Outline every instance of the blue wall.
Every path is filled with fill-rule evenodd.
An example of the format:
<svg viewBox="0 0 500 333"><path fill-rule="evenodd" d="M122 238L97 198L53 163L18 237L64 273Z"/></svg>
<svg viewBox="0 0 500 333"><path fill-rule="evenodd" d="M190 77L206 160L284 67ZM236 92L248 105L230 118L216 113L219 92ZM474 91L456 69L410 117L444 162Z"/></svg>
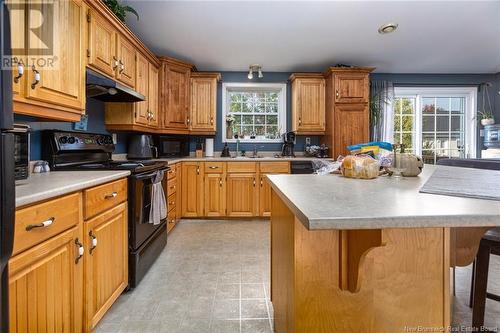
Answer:
<svg viewBox="0 0 500 333"><path fill-rule="evenodd" d="M291 84L287 81L291 73L275 72L265 72L264 76L261 80L255 74L254 79L250 80L247 78L248 72L221 72L221 82L219 82L217 92L217 128L218 130L215 137L214 147L215 151L222 151L224 144L222 141L222 124L223 120L222 113L222 107L223 103L222 98L222 83L257 83L287 83L287 101L286 105L287 123L287 130L290 130L292 126L291 107ZM240 150L252 151L256 145L259 151L281 151L281 143L259 143L255 144L251 143L240 143ZM303 151L305 144L305 137L311 137L311 144L319 144L320 138L319 136L304 136L296 138L296 151ZM194 151L197 137L192 137L191 142L191 150ZM233 153L236 148L236 143L227 143ZM200 137L200 139L204 139L204 137Z"/></svg>
<svg viewBox="0 0 500 333"><path fill-rule="evenodd" d="M31 137L31 160L37 160L41 159L41 149L42 145L41 138L41 130L52 129L68 131L74 131L72 122L41 122L34 118L20 115L15 115L15 121L29 124L32 128ZM87 132L106 134L109 132L105 130L104 121L104 103L90 98L86 102L86 113L88 116L88 125ZM126 153L127 133L120 133L117 138L116 153Z"/></svg>

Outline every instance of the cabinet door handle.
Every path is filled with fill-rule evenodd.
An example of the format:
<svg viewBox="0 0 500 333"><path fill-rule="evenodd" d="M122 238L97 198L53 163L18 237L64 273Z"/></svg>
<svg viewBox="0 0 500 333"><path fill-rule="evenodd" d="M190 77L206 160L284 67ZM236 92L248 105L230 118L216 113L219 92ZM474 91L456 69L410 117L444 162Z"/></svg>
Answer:
<svg viewBox="0 0 500 333"><path fill-rule="evenodd" d="M125 66L121 59L119 61L120 68L119 73L122 74L124 72L125 68Z"/></svg>
<svg viewBox="0 0 500 333"><path fill-rule="evenodd" d="M112 199L116 197L117 197L118 193L117 195L117 192L113 192L110 194L105 195L105 197L103 198L108 199Z"/></svg>
<svg viewBox="0 0 500 333"><path fill-rule="evenodd" d="M336 97L339 98L340 96L339 90L336 90Z"/></svg>
<svg viewBox="0 0 500 333"><path fill-rule="evenodd" d="M223 184L222 180L219 180L219 184L221 188L223 185Z"/></svg>
<svg viewBox="0 0 500 333"><path fill-rule="evenodd" d="M89 254L93 255L92 254L93 250L96 248L97 244L97 239L95 235L94 235L92 231L91 232L90 230L89 235L91 239L91 246L89 250Z"/></svg>
<svg viewBox="0 0 500 333"><path fill-rule="evenodd" d="M31 85L31 89L35 89L36 85L40 82L41 76L39 72L33 64L32 70L34 74L34 81Z"/></svg>
<svg viewBox="0 0 500 333"><path fill-rule="evenodd" d="M75 264L78 264L79 260L83 257L84 253L84 249L83 245L79 240L77 237L75 240L75 245L77 246L78 254L78 255L75 260Z"/></svg>
<svg viewBox="0 0 500 333"><path fill-rule="evenodd" d="M213 125L214 123L213 117L210 117L210 124Z"/></svg>
<svg viewBox="0 0 500 333"><path fill-rule="evenodd" d="M256 187L256 180L254 176L253 181L253 187Z"/></svg>
<svg viewBox="0 0 500 333"><path fill-rule="evenodd" d="M298 123L300 126L302 123L302 121L300 117L299 116Z"/></svg>
<svg viewBox="0 0 500 333"><path fill-rule="evenodd" d="M260 185L262 188L263 184L263 179L261 176L260 181Z"/></svg>
<svg viewBox="0 0 500 333"><path fill-rule="evenodd" d="M26 231L31 231L32 229L39 228L45 228L49 226L53 223L55 219L54 217L51 217L45 221L42 222L37 224L29 224L26 228L25 227Z"/></svg>
<svg viewBox="0 0 500 333"><path fill-rule="evenodd" d="M18 74L15 78L14 76L14 82L17 83L18 83L20 79L21 79L24 74L24 67L22 65L18 64L17 67Z"/></svg>
<svg viewBox="0 0 500 333"><path fill-rule="evenodd" d="M197 171L197 175L201 174L200 173L200 169L198 166Z"/></svg>
<svg viewBox="0 0 500 333"><path fill-rule="evenodd" d="M116 69L118 66L119 62L117 58L115 57L117 56L113 56L114 63L113 64L113 70L117 70Z"/></svg>
<svg viewBox="0 0 500 333"><path fill-rule="evenodd" d="M187 124L190 124L190 119L191 118L187 117Z"/></svg>

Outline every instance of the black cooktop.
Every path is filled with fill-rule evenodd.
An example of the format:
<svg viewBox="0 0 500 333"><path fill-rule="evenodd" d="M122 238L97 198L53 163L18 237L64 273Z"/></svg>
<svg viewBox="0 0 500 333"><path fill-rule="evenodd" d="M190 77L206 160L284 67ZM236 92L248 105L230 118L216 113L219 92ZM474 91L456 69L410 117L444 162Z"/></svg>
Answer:
<svg viewBox="0 0 500 333"><path fill-rule="evenodd" d="M156 161L152 160L131 160L121 161L109 160L109 161L94 163L88 163L77 165L63 169L84 170L129 170L134 173L140 173L167 167L169 162Z"/></svg>

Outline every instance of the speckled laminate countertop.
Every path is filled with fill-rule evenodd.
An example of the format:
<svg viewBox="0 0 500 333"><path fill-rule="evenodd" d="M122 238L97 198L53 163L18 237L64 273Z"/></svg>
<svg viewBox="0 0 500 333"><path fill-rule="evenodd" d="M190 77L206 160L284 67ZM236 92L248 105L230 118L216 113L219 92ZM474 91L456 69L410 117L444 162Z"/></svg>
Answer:
<svg viewBox="0 0 500 333"><path fill-rule="evenodd" d="M126 177L131 174L129 171L53 171L48 173L32 174L28 179L16 182L16 208L73 192L102 184L115 180Z"/></svg>
<svg viewBox="0 0 500 333"><path fill-rule="evenodd" d="M500 201L456 197L419 193L419 190L437 168L444 168L452 173L455 167L435 166L426 165L421 175L417 177L397 178L384 176L371 180L352 179L343 177L339 175L272 175L268 176L272 187L290 209L308 229L359 229L439 227L500 226Z"/></svg>

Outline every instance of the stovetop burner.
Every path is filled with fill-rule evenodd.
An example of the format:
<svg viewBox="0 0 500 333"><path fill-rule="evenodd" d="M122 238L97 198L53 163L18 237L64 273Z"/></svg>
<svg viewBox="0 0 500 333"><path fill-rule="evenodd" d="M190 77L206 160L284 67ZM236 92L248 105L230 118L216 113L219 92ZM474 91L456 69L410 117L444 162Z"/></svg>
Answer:
<svg viewBox="0 0 500 333"><path fill-rule="evenodd" d="M129 160L119 161L111 160L106 162L98 163L88 163L79 165L74 167L74 169L81 169L104 170L129 170L134 173L143 172L160 168L168 165L168 163L159 161L149 160Z"/></svg>

